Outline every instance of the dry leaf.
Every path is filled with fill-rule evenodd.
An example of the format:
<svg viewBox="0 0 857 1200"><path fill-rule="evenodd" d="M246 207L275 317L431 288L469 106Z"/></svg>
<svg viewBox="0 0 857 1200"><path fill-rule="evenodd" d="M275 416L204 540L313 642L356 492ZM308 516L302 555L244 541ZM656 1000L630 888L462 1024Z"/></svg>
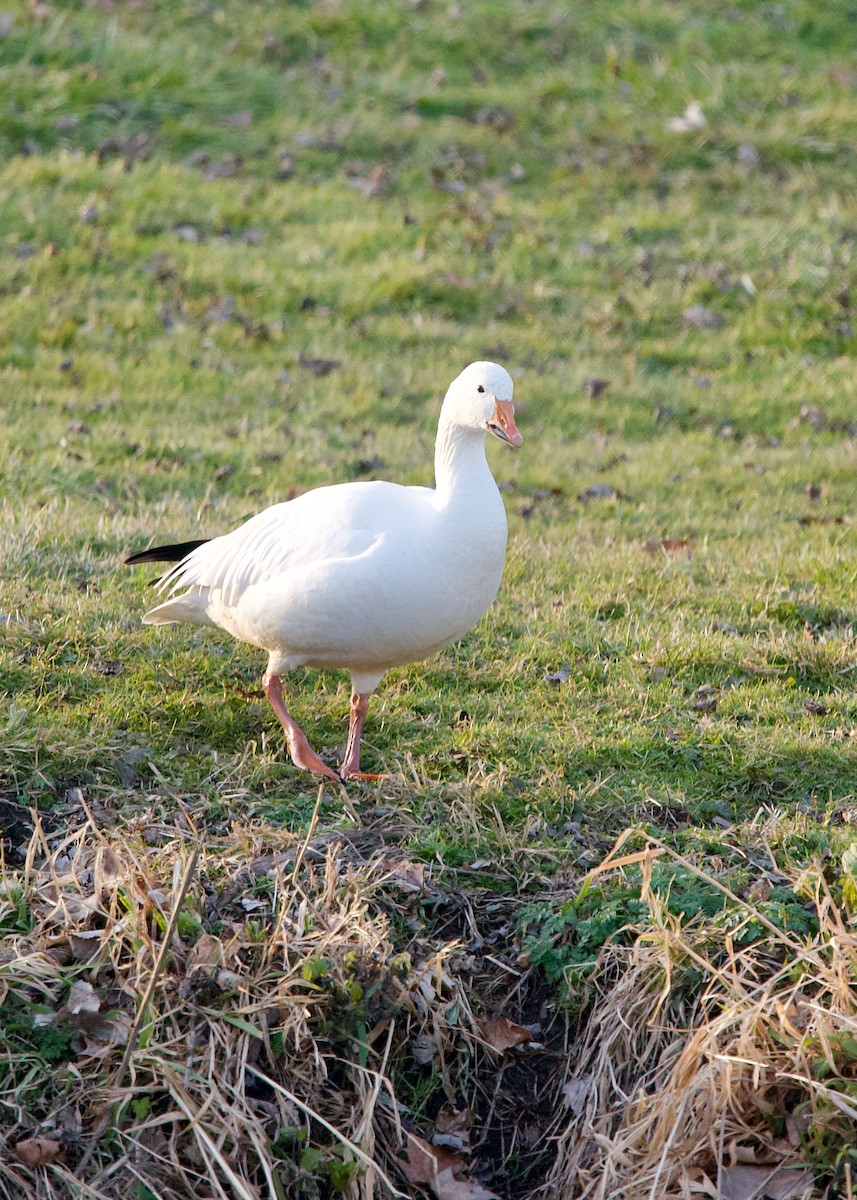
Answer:
<svg viewBox="0 0 857 1200"><path fill-rule="evenodd" d="M220 939L209 933L204 932L195 943L188 955L186 965L186 970L188 974L196 970L216 967L222 965L224 961L223 947Z"/></svg>
<svg viewBox="0 0 857 1200"><path fill-rule="evenodd" d="M602 483L598 483L587 488L578 495L578 499L585 501L592 499L606 499L615 496L616 492L610 485Z"/></svg>
<svg viewBox="0 0 857 1200"><path fill-rule="evenodd" d="M584 389L592 399L596 399L611 387L611 380L599 378L587 378L584 383Z"/></svg>
<svg viewBox="0 0 857 1200"><path fill-rule="evenodd" d="M689 559L693 557L693 551L695 544L694 539L680 538L664 538L660 539L652 539L646 542L643 547L644 552L651 554L662 552L666 554L677 554L685 550Z"/></svg>
<svg viewBox="0 0 857 1200"><path fill-rule="evenodd" d="M345 171L349 186L370 198L381 194L388 189L390 182L390 175L384 166L380 164L374 166L368 171L363 163L346 166Z"/></svg>
<svg viewBox="0 0 857 1200"><path fill-rule="evenodd" d="M697 304L691 306L682 313L685 322L701 329L720 329L724 323L723 318L713 310L702 305Z"/></svg>
<svg viewBox="0 0 857 1200"><path fill-rule="evenodd" d="M95 890L98 894L103 889L107 889L118 886L122 882L123 876L123 867L113 850L109 847L101 847L97 853L94 872ZM101 664L102 668L111 667L116 660L109 660ZM111 670L112 675L119 672Z"/></svg>
<svg viewBox="0 0 857 1200"><path fill-rule="evenodd" d="M403 891L414 892L422 891L424 884L424 877L425 869L424 864L401 859L397 860L386 856L381 862L381 866L387 878L392 878Z"/></svg>
<svg viewBox="0 0 857 1200"><path fill-rule="evenodd" d="M324 377L339 367L340 364L338 360L308 357L301 353L298 359L298 366L308 371L318 377Z"/></svg>
<svg viewBox="0 0 857 1200"><path fill-rule="evenodd" d="M445 1168L429 1183L439 1200L499 1200L497 1193L489 1190L477 1181L465 1177L461 1178L455 1176L451 1168Z"/></svg>
<svg viewBox="0 0 857 1200"><path fill-rule="evenodd" d="M412 1045L411 1051L414 1061L421 1065L426 1065L434 1061L438 1050L437 1040L433 1035L425 1033L417 1036Z"/></svg>
<svg viewBox="0 0 857 1200"><path fill-rule="evenodd" d="M587 1075L569 1080L562 1089L565 1100L574 1115L578 1115L582 1112L587 1096L590 1091L592 1083L592 1074Z"/></svg>
<svg viewBox="0 0 857 1200"><path fill-rule="evenodd" d="M72 987L66 1005L67 1012L74 1015L82 1013L98 1013L101 1003L91 984L82 980L77 980Z"/></svg>
<svg viewBox="0 0 857 1200"><path fill-rule="evenodd" d="M501 1015L480 1018L478 1023L485 1040L491 1048L501 1053L518 1045L534 1042L534 1031L525 1027Z"/></svg>
<svg viewBox="0 0 857 1200"><path fill-rule="evenodd" d="M475 1113L470 1108L456 1109L447 1104L442 1107L438 1113L435 1122L436 1133L433 1139L434 1144L446 1146L458 1150L469 1148L469 1135L474 1122Z"/></svg>
<svg viewBox="0 0 857 1200"><path fill-rule="evenodd" d="M495 1193L485 1188L480 1183L461 1174L465 1164L460 1155L444 1147L433 1147L420 1137L405 1130L406 1144L404 1155L397 1158L399 1165L409 1182L428 1185L440 1200L500 1200Z"/></svg>
<svg viewBox="0 0 857 1200"><path fill-rule="evenodd" d="M88 962L97 956L101 948L105 935L105 929L70 931L68 935L69 944L74 958L78 961Z"/></svg>
<svg viewBox="0 0 857 1200"><path fill-rule="evenodd" d="M52 1139L40 1137L32 1137L17 1143L13 1148L13 1152L24 1165L32 1169L52 1162L62 1154L62 1144Z"/></svg>
<svg viewBox="0 0 857 1200"><path fill-rule="evenodd" d="M801 1200L814 1186L814 1176L808 1168L792 1169L762 1165L741 1164L724 1168L721 1179L721 1193L724 1200Z"/></svg>
<svg viewBox="0 0 857 1200"><path fill-rule="evenodd" d="M417 1135L405 1130L405 1146L396 1159L409 1182L420 1184L431 1184L442 1170L462 1169L465 1161L457 1154L443 1147L434 1148L422 1138Z"/></svg>

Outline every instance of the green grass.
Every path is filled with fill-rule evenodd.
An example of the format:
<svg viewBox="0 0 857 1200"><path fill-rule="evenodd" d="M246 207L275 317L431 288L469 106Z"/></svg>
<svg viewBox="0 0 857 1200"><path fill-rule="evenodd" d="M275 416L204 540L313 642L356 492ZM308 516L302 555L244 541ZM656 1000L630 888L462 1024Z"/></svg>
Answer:
<svg viewBox="0 0 857 1200"><path fill-rule="evenodd" d="M516 374L524 450L491 455L508 500L512 536L506 580L498 605L461 647L391 675L374 702L366 742L372 765L400 773L411 755L428 782L405 798L445 827L444 785L462 787L474 807L496 807L513 841L533 813L586 817L593 804L615 830L651 804L679 808L690 822L751 817L760 805L814 805L820 818L854 800L855 444L851 262L857 217L847 158L857 123L852 20L842 5L734 6L722 17L697 4L591 6L579 13L545 4L421 5L398 14L377 3L333 5L147 6L111 11L76 5L15 10L0 49L4 85L0 326L6 436L3 452L4 688L10 699L0 767L8 787L40 803L67 782L117 787L129 750L138 760L137 791L191 791L214 803L229 778L253 813L298 811L310 784L285 765L273 718L254 692L260 656L208 632L141 630L145 573L123 571L120 556L154 538L218 532L292 489L373 474L427 483L438 397L462 364L479 355L502 357ZM296 708L322 746L341 741L347 696L341 678L298 678ZM682 135L666 128L692 97L703 105L707 128ZM681 315L695 303L715 311L723 325L697 330ZM369 198L349 183L384 169L383 192ZM325 377L299 367L301 355L338 361ZM689 552L652 548L663 538L692 540ZM612 381L597 399L582 387L590 376ZM717 701L711 713L693 710L701 687ZM579 498L593 485L608 485L612 495ZM477 826L458 851L478 852Z"/></svg>
<svg viewBox="0 0 857 1200"><path fill-rule="evenodd" d="M428 484L438 403L449 381L472 358L500 358L515 375L522 451L489 450L511 520L507 574L496 606L459 647L389 674L372 701L363 761L390 778L355 796L356 808L397 814L410 853L456 868L487 857L503 867L479 885L529 893L591 866L627 824L640 824L703 856L766 839L786 867L844 848L857 795L857 406L855 400L857 28L854 5L791 0L775 5L625 0L581 5L501 0L395 6L372 0L275 5L246 1L7 5L0 40L0 368L4 435L0 442L0 691L0 792L48 810L74 786L118 819L191 807L203 827L256 822L305 827L317 785L292 767L259 686L262 657L210 630L142 628L149 572L123 568L123 556L154 541L220 533L272 501L323 483L375 476ZM293 710L317 747L343 743L349 698L344 675L297 672ZM537 917L553 978L562 976L565 910L548 905ZM705 129L679 134L667 126L695 99L706 113ZM336 795L323 804L322 826L353 826ZM716 326L697 328L684 314L695 305L715 313ZM325 375L300 365L312 357L336 361ZM600 926L588 925L582 949L596 952ZM585 384L594 378L611 382L597 398Z"/></svg>

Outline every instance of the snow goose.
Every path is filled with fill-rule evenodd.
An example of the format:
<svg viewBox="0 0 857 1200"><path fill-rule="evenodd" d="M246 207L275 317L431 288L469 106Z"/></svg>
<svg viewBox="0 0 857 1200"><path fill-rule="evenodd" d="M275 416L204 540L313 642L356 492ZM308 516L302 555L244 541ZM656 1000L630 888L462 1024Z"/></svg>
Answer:
<svg viewBox="0 0 857 1200"><path fill-rule="evenodd" d="M435 448L435 489L372 480L320 487L290 501L271 506L231 532L210 540L155 548L130 557L126 562L175 561L156 584L167 599L142 617L145 624L188 622L221 627L238 639L269 652L262 688L284 729L292 762L301 768L338 780L353 776L374 778L360 771L360 738L371 694L389 668L424 659L462 637L484 615L496 596L504 565L508 529L504 506L485 456L486 432L517 448L523 440L515 424L512 378L503 367L486 361L470 364L450 385L441 408ZM343 761L337 773L313 749L284 704L281 675L300 666L349 669L352 683L349 729Z"/></svg>

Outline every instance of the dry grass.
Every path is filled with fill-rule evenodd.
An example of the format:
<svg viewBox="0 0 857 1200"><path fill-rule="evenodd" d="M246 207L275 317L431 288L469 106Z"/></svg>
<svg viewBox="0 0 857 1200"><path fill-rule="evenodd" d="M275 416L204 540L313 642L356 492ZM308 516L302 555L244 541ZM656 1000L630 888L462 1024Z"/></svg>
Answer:
<svg viewBox="0 0 857 1200"><path fill-rule="evenodd" d="M435 1170L447 1166L450 1184L472 1197L488 1194L470 1171L492 1172L479 1145L490 1137L510 1154L523 1105L503 1084L508 1070L483 1039L476 1015L502 1004L520 1016L510 995L527 977L492 954L464 956L457 940L426 937L413 902L430 887L423 868L381 845L364 860L350 845L267 829L200 838L186 813L176 826L101 827L80 792L77 827L49 833L38 821L20 863L4 867L0 916L5 931L0 968L8 1061L0 1076L6 1117L0 1164L0 1194L11 1197L216 1197L220 1200L256 1200L259 1196L391 1195ZM416 1113L395 1094L393 1075L407 1083L412 1097L432 1082L459 1124L437 1152L426 1148L439 1110ZM566 1055L541 1051L534 1069L542 1081L547 1063L555 1076L546 1110L553 1116ZM405 926L408 946L407 954L394 949L391 925ZM481 1110L480 1137L469 1144L477 1107ZM508 1073L511 1088L521 1088L520 1071ZM538 1153L530 1131L527 1152Z"/></svg>
<svg viewBox="0 0 857 1200"><path fill-rule="evenodd" d="M0 978L6 1054L0 1099L7 1113L0 1157L0 1196L255 1200L263 1196L391 1196L429 1187L440 1200L553 1194L565 1200L618 1200L819 1196L819 1180L849 1183L857 1107L857 946L848 913L835 902L820 872L806 874L799 884L816 905L820 931L803 945L732 896L763 932L750 949L736 950L740 923L714 941L711 930L671 915L651 882L654 859L674 852L654 842L642 853L608 855L599 874L640 866L651 919L632 946L607 948L599 960L575 1035L524 961L510 952L509 918L515 903L491 902L494 916L465 907L456 924L477 934L466 948L448 917L429 928L419 897L444 898L423 867L383 844L336 842L260 827L199 838L187 811L174 826L100 824L81 793L76 814L61 831L36 824L20 862L4 864L0 908L3 936Z"/></svg>
<svg viewBox="0 0 857 1200"><path fill-rule="evenodd" d="M819 933L803 946L768 922L752 905L744 905L744 921L757 920L767 928L751 949L736 950L739 925L715 943L710 927L695 932L670 915L648 885L656 846L648 854L642 892L651 905L652 925L631 947L606 950L593 977L589 1017L574 1047L575 1073L565 1092L571 1115L563 1134L551 1179L562 1200L676 1200L699 1196L741 1200L770 1195L786 1200L823 1194L818 1182L833 1181L827 1195L851 1196L851 1149L857 1129L857 995L853 989L857 952L853 923L832 896L820 872L805 874L800 887L814 900L819 918Z"/></svg>

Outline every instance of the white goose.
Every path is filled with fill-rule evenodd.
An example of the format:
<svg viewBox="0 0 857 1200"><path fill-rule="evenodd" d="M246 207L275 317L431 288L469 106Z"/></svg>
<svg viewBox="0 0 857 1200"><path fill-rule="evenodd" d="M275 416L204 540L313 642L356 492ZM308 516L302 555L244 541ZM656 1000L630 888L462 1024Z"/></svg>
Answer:
<svg viewBox="0 0 857 1200"><path fill-rule="evenodd" d="M128 558L127 563L180 560L156 584L169 598L142 617L145 624L187 622L218 626L240 640L269 652L262 685L284 729L292 761L299 767L339 780L352 776L374 778L359 771L360 737L371 694L388 668L424 659L462 637L485 613L495 598L503 571L507 537L505 508L485 457L486 432L517 448L523 442L514 418L512 379L503 367L486 361L469 365L450 385L441 409L435 449L436 488L408 487L382 481L356 482L322 487L268 508L228 534L209 541L156 548ZM299 666L349 669L352 682L349 729L344 759L337 773L322 761L283 704L281 674Z"/></svg>

